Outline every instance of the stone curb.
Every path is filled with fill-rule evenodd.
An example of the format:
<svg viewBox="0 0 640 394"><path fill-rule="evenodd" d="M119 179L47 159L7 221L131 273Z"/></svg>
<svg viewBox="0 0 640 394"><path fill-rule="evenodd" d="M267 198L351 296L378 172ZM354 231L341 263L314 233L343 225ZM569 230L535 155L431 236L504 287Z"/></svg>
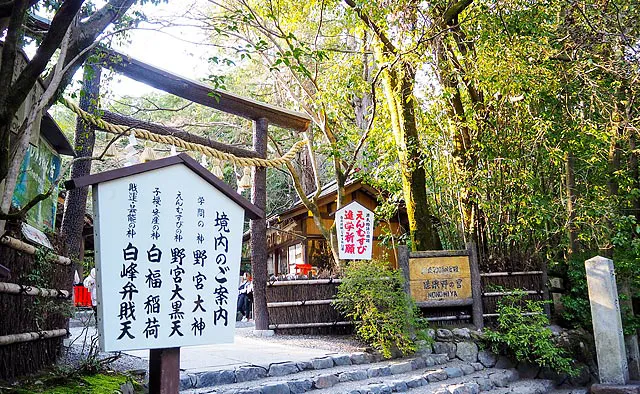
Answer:
<svg viewBox="0 0 640 394"><path fill-rule="evenodd" d="M278 377L285 376L308 370L317 370L333 368L334 366L357 365L374 363L379 361L381 356L363 352L359 352L348 354L339 354L332 356L317 358L302 362L283 362L270 364L268 368L251 365L246 365L238 367L232 370L221 370L201 372L194 374L181 373L179 390L211 387L220 385L238 383L258 380L267 377Z"/></svg>
<svg viewBox="0 0 640 394"><path fill-rule="evenodd" d="M403 374L417 369L424 368L427 364L436 365L442 365L448 363L448 357L444 354L436 354L398 362L392 362L384 366L377 366L357 371L346 371L335 374L323 374L310 378L267 383L260 386L248 388L215 391L216 393L233 394L281 394L302 393L316 389L323 389L332 387L340 383L365 380L374 377L391 376L397 374ZM380 383L370 384L363 388L348 393L353 394L402 392L410 389L474 373L485 368L479 363L471 363L427 372L420 376L413 376L403 379L392 380L388 383ZM496 372L489 374L489 378L477 378L478 382L462 383L451 392L447 391L447 394L453 393L464 394L480 392L474 388L486 388L503 387L519 378L516 370L496 370ZM415 361L422 358L422 362Z"/></svg>
<svg viewBox="0 0 640 394"><path fill-rule="evenodd" d="M266 377L278 377L292 375L307 370L320 370L329 369L335 366L371 364L380 361L378 357L369 353L360 352L347 355L338 355L312 359L308 362L287 362L271 364L268 369L255 366L242 366L232 370L224 370L203 372L196 374L181 374L180 390L211 387L220 385L259 380ZM391 362L387 365L371 367L365 370L366 376L362 376L358 371L347 371L340 374L334 384L338 382L341 378L345 381L361 380L377 376L387 376L411 371L421 367L445 364L448 360L447 354L432 354L397 362ZM323 386L327 384L323 382L319 384Z"/></svg>

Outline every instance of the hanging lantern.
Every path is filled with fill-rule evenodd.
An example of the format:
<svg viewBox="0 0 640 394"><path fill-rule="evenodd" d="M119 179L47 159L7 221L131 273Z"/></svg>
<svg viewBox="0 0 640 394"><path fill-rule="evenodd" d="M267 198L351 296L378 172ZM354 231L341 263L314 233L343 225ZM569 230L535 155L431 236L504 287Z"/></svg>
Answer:
<svg viewBox="0 0 640 394"><path fill-rule="evenodd" d="M145 147L143 151L140 156L140 162L144 163L149 161L156 160L157 157L154 150L150 147Z"/></svg>
<svg viewBox="0 0 640 394"><path fill-rule="evenodd" d="M250 189L252 187L251 180L251 170L248 166L243 169L243 175L238 183L238 193L240 194L245 191Z"/></svg>
<svg viewBox="0 0 640 394"><path fill-rule="evenodd" d="M201 157L200 164L202 167L207 168L208 166L207 158L205 154L203 153Z"/></svg>
<svg viewBox="0 0 640 394"><path fill-rule="evenodd" d="M212 164L211 172L221 180L224 176L222 168L222 163L220 159L213 157L211 158Z"/></svg>
<svg viewBox="0 0 640 394"><path fill-rule="evenodd" d="M177 151L175 145L172 144L170 150L170 154L168 155L172 156L176 156L177 155Z"/></svg>

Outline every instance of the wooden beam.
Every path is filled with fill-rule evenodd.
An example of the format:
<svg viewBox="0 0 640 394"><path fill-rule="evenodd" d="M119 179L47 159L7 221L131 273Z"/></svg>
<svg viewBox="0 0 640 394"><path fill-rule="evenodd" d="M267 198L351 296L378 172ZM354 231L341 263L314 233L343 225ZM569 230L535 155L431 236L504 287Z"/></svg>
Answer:
<svg viewBox="0 0 640 394"><path fill-rule="evenodd" d="M256 158L261 157L255 151L234 146L211 140L210 138L200 136L178 129L161 125L159 124L136 119L136 118L110 112L111 111L101 110L102 118L106 122L133 128L142 129L158 135L172 136L180 139L184 141L197 144L215 149L219 151L232 154L238 157L249 158Z"/></svg>
<svg viewBox="0 0 640 394"><path fill-rule="evenodd" d="M134 59L125 54L113 50L101 49L106 56L105 65L123 75L153 87L194 102L238 116L255 121L261 118L266 119L270 125L298 131L306 131L312 120L305 114L284 109L224 91L215 89L203 83L185 78Z"/></svg>
<svg viewBox="0 0 640 394"><path fill-rule="evenodd" d="M28 254L34 255L38 249L34 246L26 243L10 236L5 235L0 238L0 243L11 248ZM49 254L49 260L57 264L62 265L71 265L71 261L68 257L61 256L54 254Z"/></svg>

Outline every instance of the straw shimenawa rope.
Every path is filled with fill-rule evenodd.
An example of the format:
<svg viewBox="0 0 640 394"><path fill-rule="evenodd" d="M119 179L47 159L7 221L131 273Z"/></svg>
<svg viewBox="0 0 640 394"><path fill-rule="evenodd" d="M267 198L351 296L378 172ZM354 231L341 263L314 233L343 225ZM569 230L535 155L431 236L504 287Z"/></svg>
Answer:
<svg viewBox="0 0 640 394"><path fill-rule="evenodd" d="M242 166L273 167L279 167L284 165L294 159L296 155L307 143L307 139L296 142L288 152L281 157L272 159L250 158L246 158L240 157L205 146L185 141L177 137L154 134L146 130L126 127L109 123L84 111L75 103L63 96L59 101L79 116L84 120L107 132L120 135L128 135L133 132L135 137L159 143L168 144L172 144L176 146L187 150L199 152L208 156L227 161L233 162Z"/></svg>

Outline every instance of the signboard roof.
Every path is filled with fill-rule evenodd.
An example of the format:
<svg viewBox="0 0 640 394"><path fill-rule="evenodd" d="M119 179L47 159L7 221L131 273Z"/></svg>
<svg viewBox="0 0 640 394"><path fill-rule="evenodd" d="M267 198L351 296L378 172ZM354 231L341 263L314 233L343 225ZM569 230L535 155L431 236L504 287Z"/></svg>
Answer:
<svg viewBox="0 0 640 394"><path fill-rule="evenodd" d="M65 182L65 186L68 190L93 185L112 180L126 177L178 164L184 164L203 179L216 188L244 209L247 217L254 220L264 218L264 212L246 199L240 195L224 182L218 178L205 168L200 165L197 161L185 153L127 167L81 177L73 179Z"/></svg>

